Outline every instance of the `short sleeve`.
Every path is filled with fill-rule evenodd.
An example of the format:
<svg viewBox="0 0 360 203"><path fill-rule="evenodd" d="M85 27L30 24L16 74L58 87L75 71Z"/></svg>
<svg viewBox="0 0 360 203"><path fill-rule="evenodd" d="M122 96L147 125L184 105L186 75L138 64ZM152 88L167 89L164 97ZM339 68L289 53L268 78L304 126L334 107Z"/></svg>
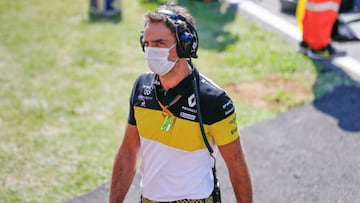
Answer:
<svg viewBox="0 0 360 203"><path fill-rule="evenodd" d="M128 122L129 124L136 125L136 121L134 113L134 98L136 90L136 86L137 86L138 81L137 79L133 86L130 96L129 101L129 105Z"/></svg>

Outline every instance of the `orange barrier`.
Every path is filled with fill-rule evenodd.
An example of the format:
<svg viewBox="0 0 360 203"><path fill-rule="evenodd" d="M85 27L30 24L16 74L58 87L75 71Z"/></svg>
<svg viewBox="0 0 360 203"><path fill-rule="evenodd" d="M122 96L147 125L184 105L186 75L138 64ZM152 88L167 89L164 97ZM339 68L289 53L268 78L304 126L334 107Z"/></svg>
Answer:
<svg viewBox="0 0 360 203"><path fill-rule="evenodd" d="M331 35L332 29L337 17L339 8L342 0L308 0L305 4L305 10L302 21L302 31L303 36L302 37L304 42L310 46L313 50L319 50L325 47L330 44L331 39ZM297 11L298 15L301 15L301 10Z"/></svg>

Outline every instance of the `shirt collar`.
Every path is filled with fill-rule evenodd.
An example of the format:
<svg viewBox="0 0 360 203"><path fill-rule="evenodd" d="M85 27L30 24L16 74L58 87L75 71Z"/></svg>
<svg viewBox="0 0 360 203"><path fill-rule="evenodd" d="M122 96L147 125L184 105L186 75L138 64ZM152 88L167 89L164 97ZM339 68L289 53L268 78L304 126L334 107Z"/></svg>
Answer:
<svg viewBox="0 0 360 203"><path fill-rule="evenodd" d="M182 96L186 94L191 90L192 86L192 74L189 74L188 76L181 81L180 82L180 83L175 86L176 87L171 88L165 93L160 81L158 75L156 75L153 83L155 87L159 93L162 92L163 94L167 94L171 92L172 94L177 95L182 95Z"/></svg>

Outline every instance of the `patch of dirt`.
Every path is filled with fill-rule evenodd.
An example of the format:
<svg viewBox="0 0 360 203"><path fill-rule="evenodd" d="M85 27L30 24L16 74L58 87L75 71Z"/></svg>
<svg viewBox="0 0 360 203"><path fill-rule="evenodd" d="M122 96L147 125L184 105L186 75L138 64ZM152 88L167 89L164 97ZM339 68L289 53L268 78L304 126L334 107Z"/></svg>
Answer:
<svg viewBox="0 0 360 203"><path fill-rule="evenodd" d="M303 80L297 79L285 79L280 76L270 76L263 78L261 78L255 81L249 81L236 84L231 84L226 86L226 90L233 100L238 101L242 103L259 108L270 109L275 109L286 110L297 105L305 102L309 100L312 96L312 83Z"/></svg>

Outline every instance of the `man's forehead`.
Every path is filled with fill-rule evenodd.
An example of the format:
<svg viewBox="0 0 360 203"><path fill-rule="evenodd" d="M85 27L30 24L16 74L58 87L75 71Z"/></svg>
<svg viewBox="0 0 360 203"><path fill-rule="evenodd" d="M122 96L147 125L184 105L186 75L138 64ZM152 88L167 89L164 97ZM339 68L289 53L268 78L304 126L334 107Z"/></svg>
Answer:
<svg viewBox="0 0 360 203"><path fill-rule="evenodd" d="M150 22L146 23L145 28L146 29L155 29L159 30L160 29L164 31L168 31L166 30L170 31L170 30L164 22L160 21L158 22Z"/></svg>
<svg viewBox="0 0 360 203"><path fill-rule="evenodd" d="M163 23L150 23L146 25L144 31L144 36L145 40L149 40L159 42L168 41L175 37L174 36L174 35L168 27Z"/></svg>
<svg viewBox="0 0 360 203"><path fill-rule="evenodd" d="M171 36L167 36L161 35L163 36L156 35L150 34L152 33L146 33L145 31L144 35L144 39L145 41L149 41L153 42L158 43L164 42L171 41Z"/></svg>

